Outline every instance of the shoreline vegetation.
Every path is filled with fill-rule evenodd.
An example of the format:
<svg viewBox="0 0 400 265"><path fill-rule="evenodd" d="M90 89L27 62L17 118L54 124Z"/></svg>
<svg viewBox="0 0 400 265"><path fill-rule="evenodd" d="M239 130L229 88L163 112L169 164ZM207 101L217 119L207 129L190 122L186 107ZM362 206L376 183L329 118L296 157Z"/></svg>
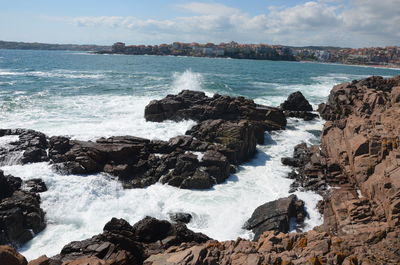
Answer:
<svg viewBox="0 0 400 265"><path fill-rule="evenodd" d="M286 61L311 62L338 64L346 65L376 67L393 68L400 68L400 47L396 46L361 48L345 48L325 46L315 46L297 47L277 45L259 44L240 44L235 42L215 44L211 43L202 44L194 42L190 43L175 42L171 44L149 45L127 45L122 42L116 42L111 46L89 45L61 44L52 44L0 41L0 49L41 50L60 50L92 52L96 54L146 55L200 57L263 60Z"/></svg>

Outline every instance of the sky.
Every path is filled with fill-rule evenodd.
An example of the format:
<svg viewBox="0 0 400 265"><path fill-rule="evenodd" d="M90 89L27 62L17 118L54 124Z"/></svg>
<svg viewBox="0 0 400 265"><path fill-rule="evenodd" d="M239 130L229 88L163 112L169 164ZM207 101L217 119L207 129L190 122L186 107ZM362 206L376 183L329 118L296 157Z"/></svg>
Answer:
<svg viewBox="0 0 400 265"><path fill-rule="evenodd" d="M319 45L347 47L400 46L400 0L315 0L311 1L289 0L203 0L196 1L168 0L149 0L143 1L131 0L0 0L0 40L33 42L111 45L119 40L128 44L152 44L171 43L175 41L186 42L215 43L235 41L242 43L261 43L297 46Z"/></svg>

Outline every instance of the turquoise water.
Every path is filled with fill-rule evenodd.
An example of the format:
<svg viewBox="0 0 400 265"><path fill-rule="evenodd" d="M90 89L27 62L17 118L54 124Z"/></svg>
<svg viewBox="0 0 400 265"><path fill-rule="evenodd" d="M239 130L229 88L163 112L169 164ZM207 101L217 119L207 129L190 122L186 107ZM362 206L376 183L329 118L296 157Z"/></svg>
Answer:
<svg viewBox="0 0 400 265"><path fill-rule="evenodd" d="M260 103L277 106L292 92L301 90L314 106L325 101L333 85L373 75L391 76L400 74L398 70L324 64L200 58L143 56L103 55L61 51L28 51L0 50L0 128L14 128L18 127L35 129L50 135L67 135L79 139L94 139L101 136L122 135L132 135L155 139L166 139L183 133L193 125L193 121L153 123L143 119L144 108L148 102L185 89L201 90L211 95L215 93L249 97ZM227 240L239 237L251 238L252 234L240 228L258 205L287 195L291 181L285 178L290 169L280 164L280 157L291 155L294 146L302 141L310 144L318 141L312 130L322 129L323 121L306 122L290 118L288 130L266 134L267 145L258 146L258 154L253 160L242 166L237 174L231 176L226 182L206 191L179 190L173 187L156 184L145 189L126 190L110 176L103 174L84 176L63 176L53 172L47 162L27 165L9 164L0 166L7 173L26 179L41 177L50 189L41 195L43 208L46 212L47 228L19 250L30 259L46 254L50 256L58 253L65 244L73 240L82 240L102 231L104 224L112 217L124 218L133 223L148 215L167 220L169 212L180 211L191 212L194 217L188 228L205 233L218 240ZM321 223L321 218L315 208L319 196L309 192L296 192L298 196L305 201L310 215L305 230ZM5 145L14 139L0 136L0 145Z"/></svg>

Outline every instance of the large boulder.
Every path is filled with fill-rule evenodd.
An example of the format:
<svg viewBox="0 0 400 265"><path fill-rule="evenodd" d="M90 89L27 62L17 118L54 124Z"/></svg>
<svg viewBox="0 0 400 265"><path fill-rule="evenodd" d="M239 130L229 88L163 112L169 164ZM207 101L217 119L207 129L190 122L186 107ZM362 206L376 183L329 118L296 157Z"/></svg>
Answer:
<svg viewBox="0 0 400 265"><path fill-rule="evenodd" d="M289 230L292 217L296 222L302 223L306 215L304 207L304 202L297 199L296 195L291 195L291 196L266 203L256 208L252 215L250 219L247 220L244 226L244 229L251 230L254 232L254 240L258 240L261 235L266 231L277 231L287 233Z"/></svg>
<svg viewBox="0 0 400 265"><path fill-rule="evenodd" d="M280 105L281 109L285 111L287 110L290 111L313 111L312 107L307 100L300 91L298 91L289 95L287 99Z"/></svg>
<svg viewBox="0 0 400 265"><path fill-rule="evenodd" d="M314 110L308 101L299 90L289 95L287 99L279 107L283 110L286 117L292 117L299 118L303 119L307 121L313 120L313 119L318 117L318 115L310 112Z"/></svg>

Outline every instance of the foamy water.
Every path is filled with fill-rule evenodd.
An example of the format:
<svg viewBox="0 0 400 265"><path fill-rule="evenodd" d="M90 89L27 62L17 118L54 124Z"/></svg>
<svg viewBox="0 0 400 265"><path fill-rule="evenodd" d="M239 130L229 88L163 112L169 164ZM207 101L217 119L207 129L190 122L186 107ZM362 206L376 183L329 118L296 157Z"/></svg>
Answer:
<svg viewBox="0 0 400 265"><path fill-rule="evenodd" d="M358 68L345 67L346 73L338 66L234 60L140 56L86 56L80 53L16 51L0 52L2 59L0 63L0 128L27 128L39 130L49 135L68 135L73 138L86 140L115 135L131 135L153 139L167 139L183 133L194 125L193 121L155 123L146 121L143 117L145 107L150 100L177 93L184 89L201 90L210 95L216 93L247 96L262 104L277 106L292 92L301 90L314 106L324 101L333 85L372 74L383 74L377 70ZM322 129L322 121L306 122L290 118L287 130L266 134L266 144L258 146L258 153L252 161L244 165L224 183L204 191L182 190L166 185L156 184L144 189L124 190L118 181L106 174L99 174L86 176L60 175L52 171L48 162L25 165L1 165L5 173L20 177L25 180L41 177L48 187L48 191L41 194L41 206L46 212L47 228L19 250L30 260L44 254L51 256L57 254L63 246L71 241L85 239L101 232L104 224L113 217L123 218L133 224L147 215L168 220L168 213L180 211L190 213L194 216L188 226L191 230L202 232L215 239L222 240L236 239L237 237L252 238L252 233L241 228L258 205L289 195L291 180L286 178L291 169L281 164L280 157L292 155L294 145L302 142L315 143L319 140L309 131ZM322 222L321 217L315 208L319 196L311 192L297 192L298 197L304 200L309 214L305 229L311 229ZM17 138L0 136L0 145L4 147ZM64 66L59 66L61 60Z"/></svg>

